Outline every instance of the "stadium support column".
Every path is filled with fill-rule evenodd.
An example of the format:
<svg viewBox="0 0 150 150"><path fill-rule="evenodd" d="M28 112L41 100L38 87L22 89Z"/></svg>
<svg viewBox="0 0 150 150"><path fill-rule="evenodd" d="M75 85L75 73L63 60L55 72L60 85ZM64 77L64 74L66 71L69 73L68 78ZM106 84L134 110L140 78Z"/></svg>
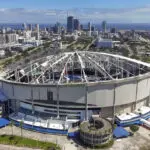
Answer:
<svg viewBox="0 0 150 150"><path fill-rule="evenodd" d="M137 103L138 95L137 97L138 93L138 79L136 82L136 89L135 102L134 109L138 108L137 107Z"/></svg>
<svg viewBox="0 0 150 150"><path fill-rule="evenodd" d="M59 85L57 83L57 118L61 117L59 115Z"/></svg>
<svg viewBox="0 0 150 150"><path fill-rule="evenodd" d="M150 88L149 90L149 97L147 102L147 106L150 106Z"/></svg>
<svg viewBox="0 0 150 150"><path fill-rule="evenodd" d="M32 105L32 114L34 114L34 106L33 93L33 87L31 87L31 93Z"/></svg>
<svg viewBox="0 0 150 150"><path fill-rule="evenodd" d="M88 98L87 100L88 92L88 88L87 83L83 86L85 86L85 120L88 121Z"/></svg>
<svg viewBox="0 0 150 150"><path fill-rule="evenodd" d="M115 111L116 98L116 88L117 86L115 82L114 87L114 91L113 104L113 125L115 122L115 115L116 109Z"/></svg>

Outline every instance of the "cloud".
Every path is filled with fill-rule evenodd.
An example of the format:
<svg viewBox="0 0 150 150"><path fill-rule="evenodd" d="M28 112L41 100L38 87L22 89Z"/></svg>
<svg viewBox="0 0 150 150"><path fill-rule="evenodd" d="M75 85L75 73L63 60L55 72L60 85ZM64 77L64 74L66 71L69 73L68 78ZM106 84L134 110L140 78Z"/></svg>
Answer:
<svg viewBox="0 0 150 150"><path fill-rule="evenodd" d="M39 23L54 23L57 21L64 23L66 23L67 12L70 15L72 15L81 20L81 22L85 22L90 21L98 23L102 21L102 20L106 20L109 22L128 23L150 23L150 14L149 16L150 10L150 6L146 7L137 8L127 9L107 9L91 8L77 9L79 8L74 9L64 10L57 10L53 9L43 10L30 9L18 8L14 9L0 8L0 22L2 23L6 22L7 23L15 23L17 22L22 23L20 22L34 23L38 22Z"/></svg>

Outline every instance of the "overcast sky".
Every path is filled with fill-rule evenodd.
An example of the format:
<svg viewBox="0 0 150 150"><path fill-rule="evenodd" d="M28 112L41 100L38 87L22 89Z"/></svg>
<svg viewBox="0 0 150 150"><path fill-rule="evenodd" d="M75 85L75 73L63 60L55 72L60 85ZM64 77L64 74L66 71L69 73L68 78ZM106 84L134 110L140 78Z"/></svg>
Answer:
<svg viewBox="0 0 150 150"><path fill-rule="evenodd" d="M118 23L150 23L150 0L0 0L0 23L20 23L24 22L31 23L54 23L57 21L64 23L66 22L67 13L74 16L79 19L80 19L82 23L90 21L94 23L99 23L103 20L106 20L107 22Z"/></svg>

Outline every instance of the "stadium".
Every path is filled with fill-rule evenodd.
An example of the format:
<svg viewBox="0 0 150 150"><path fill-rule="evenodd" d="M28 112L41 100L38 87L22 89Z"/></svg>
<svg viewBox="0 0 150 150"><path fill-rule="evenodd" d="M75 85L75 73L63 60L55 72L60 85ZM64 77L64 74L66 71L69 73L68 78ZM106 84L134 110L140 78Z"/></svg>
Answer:
<svg viewBox="0 0 150 150"><path fill-rule="evenodd" d="M77 51L73 52L69 52L52 55L46 57L31 61L27 64L23 66L19 66L15 69L13 68L2 74L0 80L1 86L1 90L8 99L4 103L4 113L8 115L10 119L14 120L17 123L23 121L27 128L33 127L37 130L41 130L44 132L54 132L54 130L58 130L62 134L67 132L69 128L76 126L82 121L87 121L94 115L99 115L104 118L110 118L114 119L115 115L125 113L129 113L143 106L149 106L150 102L150 64L136 60L117 55L97 52L83 51Z"/></svg>

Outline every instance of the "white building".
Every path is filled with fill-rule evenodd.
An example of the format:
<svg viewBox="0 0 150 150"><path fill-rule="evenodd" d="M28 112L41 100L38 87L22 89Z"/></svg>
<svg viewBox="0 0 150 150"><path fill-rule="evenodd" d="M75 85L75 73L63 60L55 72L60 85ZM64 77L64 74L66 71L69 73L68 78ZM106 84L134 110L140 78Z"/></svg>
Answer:
<svg viewBox="0 0 150 150"><path fill-rule="evenodd" d="M120 44L120 41L114 41L111 39L103 39L100 37L99 37L96 42L96 47L99 48L112 48L117 45Z"/></svg>
<svg viewBox="0 0 150 150"><path fill-rule="evenodd" d="M24 38L30 39L31 37L31 33L33 32L29 31L24 31Z"/></svg>
<svg viewBox="0 0 150 150"><path fill-rule="evenodd" d="M113 41L110 39L103 39L100 37L99 37L96 42L96 47L99 48L113 48L114 44L113 46Z"/></svg>
<svg viewBox="0 0 150 150"><path fill-rule="evenodd" d="M6 43L12 43L17 42L18 38L18 35L14 33L10 34L6 34Z"/></svg>
<svg viewBox="0 0 150 150"><path fill-rule="evenodd" d="M6 39L4 34L0 34L0 44L5 44L6 43Z"/></svg>
<svg viewBox="0 0 150 150"><path fill-rule="evenodd" d="M99 33L97 32L99 31L92 31L92 36L96 36L97 37Z"/></svg>
<svg viewBox="0 0 150 150"><path fill-rule="evenodd" d="M5 55L5 51L4 50L0 50L0 58L4 57Z"/></svg>
<svg viewBox="0 0 150 150"><path fill-rule="evenodd" d="M35 47L39 46L39 45L43 44L43 41L41 40L26 40L22 43L25 44L29 44L34 46Z"/></svg>

